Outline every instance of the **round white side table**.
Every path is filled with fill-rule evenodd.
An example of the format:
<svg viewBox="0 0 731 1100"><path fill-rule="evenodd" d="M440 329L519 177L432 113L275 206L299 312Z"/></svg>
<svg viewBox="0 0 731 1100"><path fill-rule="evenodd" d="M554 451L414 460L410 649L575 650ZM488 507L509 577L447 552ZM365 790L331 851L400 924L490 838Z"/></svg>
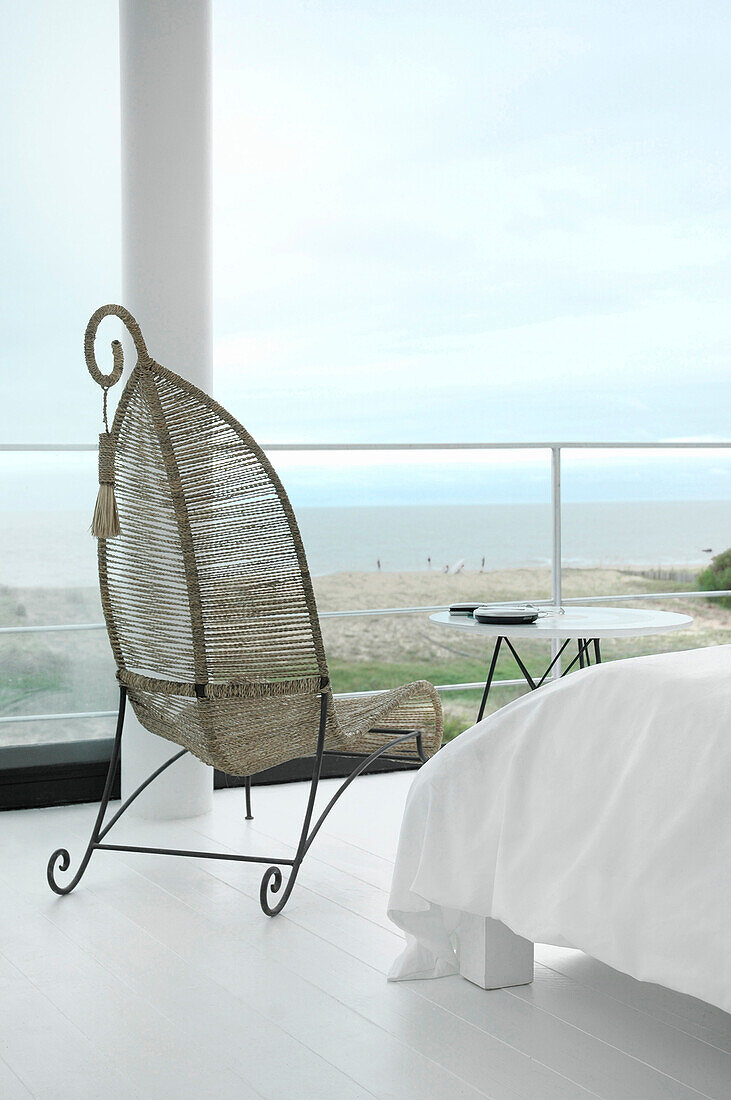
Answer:
<svg viewBox="0 0 731 1100"><path fill-rule="evenodd" d="M694 622L691 616L662 611L609 607L601 605L569 606L562 613L546 607L536 622L531 624L487 624L478 622L470 615L453 615L446 611L431 614L430 620L439 625L468 632L474 636L495 639L494 646L477 721L483 717L500 651L503 643L508 647L529 687L534 690L543 685L572 641L577 642L577 653L561 675L565 675L578 663L582 668L592 663L591 650L596 664L601 662L600 643L602 639L652 635L685 628ZM511 639L556 640L563 642L543 675L536 679L527 669Z"/></svg>

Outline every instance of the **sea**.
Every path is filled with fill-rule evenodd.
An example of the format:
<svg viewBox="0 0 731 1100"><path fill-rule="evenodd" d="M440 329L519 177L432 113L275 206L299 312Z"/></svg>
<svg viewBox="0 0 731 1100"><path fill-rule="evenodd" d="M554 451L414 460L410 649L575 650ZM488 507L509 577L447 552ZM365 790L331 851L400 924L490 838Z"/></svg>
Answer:
<svg viewBox="0 0 731 1100"><path fill-rule="evenodd" d="M472 455L464 452L377 457L350 452L323 457L280 453L274 456L298 517L311 571L315 575L344 572L533 568L550 565L552 549L550 467L544 453ZM622 567L664 571L697 569L731 544L731 452L664 454L654 452L566 454L563 471L562 558L565 567ZM96 455L72 453L7 453L0 456L0 586L76 587L96 584L96 553L88 528L96 494Z"/></svg>
<svg viewBox="0 0 731 1100"><path fill-rule="evenodd" d="M315 575L345 572L499 569L548 567L552 558L551 506L542 503L469 505L300 507L298 517L311 571ZM635 569L694 570L708 561L712 554L731 546L731 501L686 501L678 502L568 502L563 505L562 556L564 567L622 567ZM96 584L96 545L89 533L91 509L5 512L0 517L0 585L15 587L76 587Z"/></svg>

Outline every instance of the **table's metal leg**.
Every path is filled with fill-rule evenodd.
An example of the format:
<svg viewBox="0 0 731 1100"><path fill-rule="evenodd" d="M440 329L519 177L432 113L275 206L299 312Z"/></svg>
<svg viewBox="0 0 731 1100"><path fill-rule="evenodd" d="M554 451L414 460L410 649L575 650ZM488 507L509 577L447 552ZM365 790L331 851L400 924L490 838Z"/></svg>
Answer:
<svg viewBox="0 0 731 1100"><path fill-rule="evenodd" d="M503 640L502 636L498 636L494 648L490 665L481 702L478 713L477 722L481 721L483 717L491 685L494 675L497 663L499 653Z"/></svg>
<svg viewBox="0 0 731 1100"><path fill-rule="evenodd" d="M566 668L562 672L562 677L566 676L574 667L577 663L581 661L581 667L585 667L584 662L590 663L588 659L589 647L591 640L582 639L578 641L577 653L572 659Z"/></svg>
<svg viewBox="0 0 731 1100"><path fill-rule="evenodd" d="M531 690L535 690L543 684L549 676L556 663L569 644L570 639L565 640L541 678L536 681L532 676L508 637L501 636L496 639L486 682L477 718L477 723L483 718L487 701L493 680L500 650L503 642L508 646L523 676ZM566 676L578 662L580 668L591 667L591 648L593 643L594 655L594 663L601 663L601 656L599 639L579 638L577 642L577 652L566 668L562 672L562 676Z"/></svg>
<svg viewBox="0 0 731 1100"><path fill-rule="evenodd" d="M519 668L531 690L535 690L538 686L538 685L531 675L509 638L505 638L506 642Z"/></svg>
<svg viewBox="0 0 731 1100"><path fill-rule="evenodd" d="M546 681L555 667L566 649L570 643L571 639L568 639L563 642L543 675L538 682L536 686L539 687Z"/></svg>

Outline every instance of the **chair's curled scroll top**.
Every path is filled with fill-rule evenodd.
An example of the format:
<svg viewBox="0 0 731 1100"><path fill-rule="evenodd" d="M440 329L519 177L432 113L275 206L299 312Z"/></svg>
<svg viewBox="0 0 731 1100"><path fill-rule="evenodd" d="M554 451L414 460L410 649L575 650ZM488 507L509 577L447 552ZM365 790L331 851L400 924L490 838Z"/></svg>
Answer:
<svg viewBox="0 0 731 1100"><path fill-rule="evenodd" d="M99 489L90 531L96 538L111 538L120 534L119 516L114 491L114 440L109 430L107 406L108 390L118 382L122 376L124 359L122 346L119 340L114 340L111 345L113 364L112 371L105 375L99 368L94 351L96 335L100 323L106 316L116 316L122 321L132 337L140 365L149 362L149 356L139 325L131 313L122 306L109 303L97 309L89 320L84 337L84 352L87 367L91 376L103 390L103 419L105 430L99 437Z"/></svg>

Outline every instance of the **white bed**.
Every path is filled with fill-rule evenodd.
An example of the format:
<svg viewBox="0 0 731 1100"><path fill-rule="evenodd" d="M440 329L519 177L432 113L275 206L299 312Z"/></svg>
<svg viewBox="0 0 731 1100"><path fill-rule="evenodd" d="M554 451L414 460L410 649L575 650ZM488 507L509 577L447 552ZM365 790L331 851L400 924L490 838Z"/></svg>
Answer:
<svg viewBox="0 0 731 1100"><path fill-rule="evenodd" d="M445 747L416 775L406 806L389 905L389 917L407 933L407 945L389 975L392 980L462 973L483 985L518 984L532 975L532 941L575 947L633 977L662 984L731 1011L731 645L608 663L580 671L525 696L486 719ZM470 972L476 965L490 971L483 980ZM474 961L480 949L494 957Z"/></svg>

